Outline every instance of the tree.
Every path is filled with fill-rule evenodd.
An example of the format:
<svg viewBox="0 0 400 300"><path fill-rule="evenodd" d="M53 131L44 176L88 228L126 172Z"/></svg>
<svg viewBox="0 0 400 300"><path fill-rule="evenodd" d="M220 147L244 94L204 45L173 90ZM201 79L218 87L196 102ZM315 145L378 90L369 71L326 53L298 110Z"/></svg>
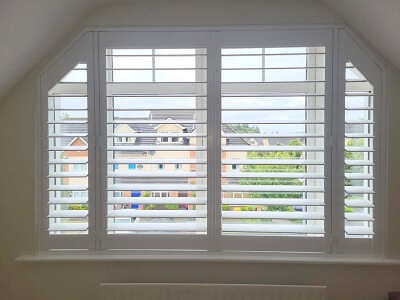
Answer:
<svg viewBox="0 0 400 300"><path fill-rule="evenodd" d="M345 151L345 159L348 160L363 160L365 155L361 152L353 152ZM345 173L363 173L364 171L364 167L362 166L351 166L345 165ZM364 146L364 141L362 138L358 139L352 139L354 138L350 139L346 142L346 146L355 147L360 147ZM362 186L364 181L360 180L353 180L345 179L345 186ZM346 195L344 196L348 199L360 199L360 197L356 195ZM345 210L346 212L350 212L354 209L346 207L345 206Z"/></svg>
<svg viewBox="0 0 400 300"><path fill-rule="evenodd" d="M305 165L246 165L242 170L242 172L283 173L300 173L305 172ZM245 185L301 185L303 184L302 180L295 178L241 178L238 184ZM247 152L247 159L266 159L264 160L273 159L295 160L302 157L303 153L302 151L276 151L272 152ZM296 192L281 193L271 192L260 192L258 193L250 193L250 198L301 198L303 197L302 193ZM281 211L293 211L293 208L289 206L269 206L267 210L274 211L278 210ZM289 141L288 145L293 146L302 146L300 139L294 139ZM278 143L278 145L283 145L282 143Z"/></svg>
<svg viewBox="0 0 400 300"><path fill-rule="evenodd" d="M259 126L255 125L250 126L249 124L233 124L229 126L237 133L260 133L260 129Z"/></svg>

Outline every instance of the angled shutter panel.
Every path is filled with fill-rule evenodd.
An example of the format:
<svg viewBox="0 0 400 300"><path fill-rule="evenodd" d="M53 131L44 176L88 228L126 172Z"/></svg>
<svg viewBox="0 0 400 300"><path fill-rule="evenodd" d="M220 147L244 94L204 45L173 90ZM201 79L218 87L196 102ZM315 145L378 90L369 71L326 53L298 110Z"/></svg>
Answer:
<svg viewBox="0 0 400 300"><path fill-rule="evenodd" d="M346 253L379 253L380 241L382 237L384 225L381 220L383 200L380 187L380 153L381 119L380 115L381 97L381 70L364 51L349 36L345 31L340 30L340 57L339 82L341 94L339 104L339 113L341 114L339 128L340 139L339 146L339 154L343 158L342 180L343 196L339 210L343 220L340 225L339 252Z"/></svg>
<svg viewBox="0 0 400 300"><path fill-rule="evenodd" d="M345 217L345 233L347 238L368 238L374 235L373 225L374 219L373 213L374 201L374 128L374 88L359 70L349 60L346 64L346 84L345 107ZM356 165L352 162L355 160L360 162Z"/></svg>
<svg viewBox="0 0 400 300"><path fill-rule="evenodd" d="M47 117L43 119L45 146L43 153L43 160L46 164L44 173L47 178L43 199L43 221L46 216L48 221L43 226L47 232L43 234L45 241L44 248L51 249L94 249L94 210L90 209L89 197L92 197L89 179L93 165L89 163L89 157L93 160L90 135L93 127L92 107L93 99L93 80L91 76L93 71L92 40L92 33L84 36L55 64L41 77L41 87L43 98L43 108L46 112Z"/></svg>

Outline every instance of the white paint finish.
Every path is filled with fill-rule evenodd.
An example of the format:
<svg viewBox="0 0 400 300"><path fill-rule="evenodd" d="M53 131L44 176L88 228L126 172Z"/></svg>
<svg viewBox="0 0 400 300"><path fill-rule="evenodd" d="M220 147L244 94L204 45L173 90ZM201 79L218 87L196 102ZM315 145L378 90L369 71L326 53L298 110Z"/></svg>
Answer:
<svg viewBox="0 0 400 300"><path fill-rule="evenodd" d="M35 173L34 142L34 101L37 91L37 74L57 51L53 51L46 59L27 76L17 86L0 105L0 153L1 161L0 184L2 192L0 199L0 299L96 299L99 283L106 282L180 282L274 284L326 285L328 299L341 299L386 300L388 291L399 290L400 270L398 266L354 265L342 265L264 263L256 261L252 263L224 262L170 262L150 261L142 262L42 263L22 264L14 261L16 256L33 253L35 249L34 206L34 177ZM170 25L203 25L208 23L216 25L236 24L299 23L341 23L340 18L322 6L314 7L311 1L296 1L295 8L283 13L286 4L269 6L270 1L237 1L235 7L228 6L226 0L218 0L218 5L206 0L197 2L197 7L204 3L204 8L199 12L188 11L189 4L182 4L183 9L166 8L167 4L158 6L148 0L148 5L143 1L136 12L134 5L116 5L109 8L113 11L112 16L106 17L100 9L89 17L92 25L129 26L140 25L147 26L154 22ZM400 179L400 160L398 159L400 118L400 101L399 72L390 65L388 71L389 125L389 167L388 186L389 192L388 215L389 219L388 234L388 257L400 257L400 224L398 217L400 206L398 199L398 183ZM55 46L59 49L68 42L61 33L58 39L63 41ZM198 17L180 17L180 13L185 12ZM207 5L212 12L210 18L206 12ZM170 0L169 5L177 4L177 0ZM150 8L157 10L159 6L158 14L154 14ZM163 8L169 14L161 16ZM118 17L118 11L124 16L123 20ZM29 44L24 42L24 47L29 48ZM220 22L216 19L220 14Z"/></svg>

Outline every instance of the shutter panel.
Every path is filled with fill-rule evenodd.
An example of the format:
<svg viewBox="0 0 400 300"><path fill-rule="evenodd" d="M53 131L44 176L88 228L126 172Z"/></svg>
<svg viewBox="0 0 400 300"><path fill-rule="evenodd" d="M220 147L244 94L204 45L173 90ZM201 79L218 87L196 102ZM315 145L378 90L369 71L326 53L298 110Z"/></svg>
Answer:
<svg viewBox="0 0 400 300"><path fill-rule="evenodd" d="M48 203L49 209L49 234L88 234L88 139L87 84L87 65L81 62L73 69L58 83L48 92L48 163L49 199Z"/></svg>
<svg viewBox="0 0 400 300"><path fill-rule="evenodd" d="M222 236L227 240L233 237L240 237L237 244L226 242L227 247L252 250L285 249L285 244L293 242L287 249L296 249L295 239L325 238L325 160L326 135L325 118L325 47L243 48L222 48L222 82L221 86L222 98L221 124L222 134ZM259 244L250 238L262 238L268 242ZM248 241L247 246L236 246L240 242Z"/></svg>
<svg viewBox="0 0 400 300"><path fill-rule="evenodd" d="M43 201L42 212L44 249L91 249L95 248L94 237L94 212L89 207L89 197L93 197L89 175L94 164L89 164L89 159L93 159L91 144L91 139L93 127L92 105L93 101L93 83L92 72L93 68L92 45L92 34L86 34L41 77L42 107L47 116L42 119L43 141L42 146L43 174L46 178L42 197Z"/></svg>
<svg viewBox="0 0 400 300"><path fill-rule="evenodd" d="M202 236L206 238L207 228L207 49L203 47L165 48L135 48L133 41L131 47L113 48L105 47L106 87L106 152L107 174L106 209L108 247L144 248L149 247L160 248L199 247L199 243L190 241ZM172 242L177 239L184 241L185 247Z"/></svg>
<svg viewBox="0 0 400 300"><path fill-rule="evenodd" d="M383 120L381 115L383 105L381 88L382 80L382 73L380 69L366 52L343 30L339 30L340 45L339 52L339 76L338 129L339 147L338 151L339 163L343 167L338 167L338 176L342 176L338 184L338 189L344 192L337 195L338 213L341 217L338 221L338 252L343 253L378 254L383 253L381 242L384 238L385 226L383 221L385 216L383 196L381 185L386 175L381 171L381 138L384 134L381 125Z"/></svg>

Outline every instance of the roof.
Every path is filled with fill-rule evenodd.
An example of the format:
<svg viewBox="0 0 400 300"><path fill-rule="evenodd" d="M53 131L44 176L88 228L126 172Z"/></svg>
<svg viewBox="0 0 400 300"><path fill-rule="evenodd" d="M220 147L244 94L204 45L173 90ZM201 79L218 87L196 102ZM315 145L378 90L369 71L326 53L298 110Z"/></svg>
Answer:
<svg viewBox="0 0 400 300"><path fill-rule="evenodd" d="M171 119L176 120L178 124L190 133L195 132L195 125L191 124L179 123L179 120L191 120L195 119L195 113L187 113L185 112L172 114L168 112L151 111L148 118L135 119L125 118L120 118L115 120L122 121L127 120L126 126L127 125L132 128L136 133L157 133L157 128L160 124L156 121ZM62 124L60 129L61 133L87 133L87 124ZM137 137L134 143L126 143L123 145L153 145L157 143L157 137ZM248 143L245 139L239 138L229 138L227 141L227 145L248 145ZM135 123L136 124L127 123L136 120L155 120L154 124L143 124ZM236 133L233 129L224 123L221 130L225 133ZM74 138L61 138L61 146L67 146ZM143 152L134 151L130 152L124 151L123 154L139 154ZM86 143L88 141L87 137L83 137ZM114 128L120 126L120 124L115 124ZM68 119L71 120L78 120L76 119ZM262 143L258 145L262 145Z"/></svg>

